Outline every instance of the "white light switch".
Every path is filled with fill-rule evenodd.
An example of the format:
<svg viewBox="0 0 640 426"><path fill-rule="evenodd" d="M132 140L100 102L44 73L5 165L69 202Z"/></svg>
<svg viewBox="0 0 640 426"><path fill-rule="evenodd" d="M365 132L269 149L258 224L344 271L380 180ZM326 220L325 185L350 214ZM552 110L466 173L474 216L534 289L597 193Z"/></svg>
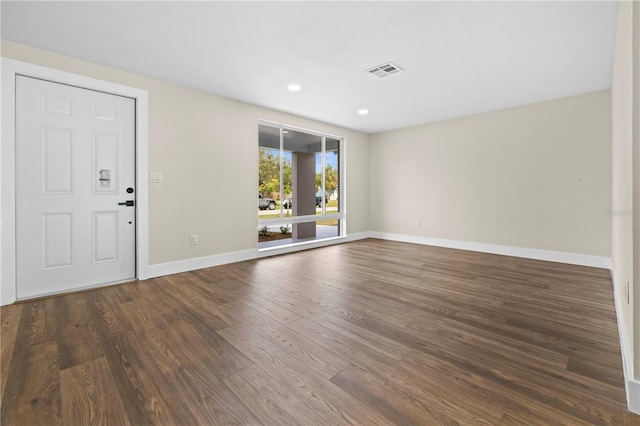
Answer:
<svg viewBox="0 0 640 426"><path fill-rule="evenodd" d="M163 181L162 174L161 172L150 172L150 182L155 183L159 183Z"/></svg>

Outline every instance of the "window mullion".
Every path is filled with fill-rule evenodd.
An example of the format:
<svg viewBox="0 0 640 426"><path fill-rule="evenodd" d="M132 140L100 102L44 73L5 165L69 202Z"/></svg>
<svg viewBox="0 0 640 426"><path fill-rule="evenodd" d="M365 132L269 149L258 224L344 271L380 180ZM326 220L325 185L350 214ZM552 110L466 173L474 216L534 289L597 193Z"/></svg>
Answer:
<svg viewBox="0 0 640 426"><path fill-rule="evenodd" d="M284 135L283 131L284 129L280 126L280 138L279 161L280 159L279 172L280 177L279 180L279 192L280 206L279 210L280 218L284 217L283 208L284 174L284 166L283 168L284 160L283 152L284 144Z"/></svg>
<svg viewBox="0 0 640 426"><path fill-rule="evenodd" d="M326 178L325 174L326 164L326 137L322 135L321 142L321 186L322 184L321 192L321 209L323 217L326 213L326 202L325 204L326 197Z"/></svg>

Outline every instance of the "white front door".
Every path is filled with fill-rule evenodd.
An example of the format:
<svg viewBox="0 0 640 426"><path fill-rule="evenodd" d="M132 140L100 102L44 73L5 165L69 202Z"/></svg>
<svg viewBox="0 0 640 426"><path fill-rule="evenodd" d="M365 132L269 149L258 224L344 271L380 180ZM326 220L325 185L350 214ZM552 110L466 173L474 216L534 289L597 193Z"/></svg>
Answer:
<svg viewBox="0 0 640 426"><path fill-rule="evenodd" d="M135 278L135 100L128 98L22 76L16 76L16 227L17 297L22 299Z"/></svg>

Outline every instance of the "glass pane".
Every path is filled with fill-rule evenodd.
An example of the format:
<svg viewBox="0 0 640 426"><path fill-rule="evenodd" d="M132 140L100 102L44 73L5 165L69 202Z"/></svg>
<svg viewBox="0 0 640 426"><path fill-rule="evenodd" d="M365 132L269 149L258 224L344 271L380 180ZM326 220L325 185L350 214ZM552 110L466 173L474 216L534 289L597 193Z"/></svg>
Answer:
<svg viewBox="0 0 640 426"><path fill-rule="evenodd" d="M325 154L325 180L327 199L328 199L327 203L326 214L336 213L341 211L340 194L340 140L327 138L325 144L326 153Z"/></svg>
<svg viewBox="0 0 640 426"><path fill-rule="evenodd" d="M323 159L322 152L317 152L315 155L315 162L316 166L315 173L316 171L315 180L315 192L316 212L317 216L322 214L323 197L324 191L323 185L322 164ZM326 200L323 201L326 203Z"/></svg>
<svg viewBox="0 0 640 426"><path fill-rule="evenodd" d="M261 219L280 216L280 129L261 125L259 128L259 158L258 195L258 215Z"/></svg>

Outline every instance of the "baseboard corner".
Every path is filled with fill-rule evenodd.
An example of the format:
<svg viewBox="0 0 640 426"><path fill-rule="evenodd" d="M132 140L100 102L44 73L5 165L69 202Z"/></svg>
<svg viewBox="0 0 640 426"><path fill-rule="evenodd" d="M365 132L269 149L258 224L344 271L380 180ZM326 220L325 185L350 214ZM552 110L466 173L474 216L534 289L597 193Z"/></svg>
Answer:
<svg viewBox="0 0 640 426"><path fill-rule="evenodd" d="M635 414L640 415L640 381L633 379L629 379L627 386L627 402L629 411Z"/></svg>

